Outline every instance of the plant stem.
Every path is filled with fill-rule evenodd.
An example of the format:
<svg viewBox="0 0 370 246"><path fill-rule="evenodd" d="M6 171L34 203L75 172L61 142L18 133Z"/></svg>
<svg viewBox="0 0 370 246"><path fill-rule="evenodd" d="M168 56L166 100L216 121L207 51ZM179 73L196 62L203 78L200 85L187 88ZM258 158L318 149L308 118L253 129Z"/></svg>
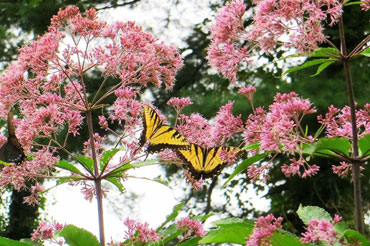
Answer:
<svg viewBox="0 0 370 246"><path fill-rule="evenodd" d="M94 171L96 194L97 203L98 211L99 231L99 235L100 241L101 246L105 246L104 220L103 215L103 197L101 185L101 179L99 171L99 167L96 152L94 141L94 136L92 120L92 114L90 109L88 109L86 113L86 116L89 134L91 150L92 154L92 158L94 162Z"/></svg>
<svg viewBox="0 0 370 246"><path fill-rule="evenodd" d="M344 68L344 74L346 83L347 93L350 108L352 129L352 156L355 160L359 156L358 145L358 134L356 120L355 104L354 95L353 84L351 72L349 64L349 57L348 59L344 33L343 16L339 20L339 34L340 38L342 59ZM354 161L352 164L353 177L354 189L354 196L355 218L355 224L357 229L360 233L364 233L363 217L362 212L362 205L361 191L360 168L360 163Z"/></svg>

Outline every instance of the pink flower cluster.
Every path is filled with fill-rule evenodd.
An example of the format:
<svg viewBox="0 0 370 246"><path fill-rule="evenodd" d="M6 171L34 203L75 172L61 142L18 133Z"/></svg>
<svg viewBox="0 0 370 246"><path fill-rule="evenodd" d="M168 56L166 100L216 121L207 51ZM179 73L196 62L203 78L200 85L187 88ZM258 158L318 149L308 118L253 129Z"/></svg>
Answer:
<svg viewBox="0 0 370 246"><path fill-rule="evenodd" d="M124 238L124 239L129 240L133 242L142 243L154 242L158 240L159 236L154 229L150 229L148 223L144 223L144 224L128 218L127 217L125 221L124 222L128 229L125 234L126 234Z"/></svg>
<svg viewBox="0 0 370 246"><path fill-rule="evenodd" d="M63 225L56 222L50 224L46 222L41 222L37 228L33 233L31 239L31 240L36 241L51 239L52 239L56 231L62 230L64 226Z"/></svg>
<svg viewBox="0 0 370 246"><path fill-rule="evenodd" d="M211 34L211 42L208 53L208 57L210 64L214 67L233 83L236 81L236 74L239 64L243 62L250 62L250 53L257 47L265 51L270 51L280 42L284 42L285 46L295 48L301 53L309 52L318 48L319 44L324 42L326 38L323 32L325 23L330 19L329 25L333 25L338 20L342 13L342 8L341 1L337 0L321 0L317 1L305 0L256 0L252 1L255 5L255 13L253 19L253 24L247 31L244 27L243 22L243 16L246 10L244 5L244 1L238 0L233 0L217 12L216 21L210 26ZM285 41L284 37L288 37L289 41ZM366 5L363 1L363 9Z"/></svg>
<svg viewBox="0 0 370 246"><path fill-rule="evenodd" d="M284 153L288 155L294 155L296 152L301 153L301 143L308 143L313 141L312 137L305 135L303 130L300 125L301 121L304 116L316 112L308 99L300 98L297 93L292 92L288 94L283 94L277 93L274 98L274 102L269 107L269 112L260 107L255 110L255 113L250 115L247 120L245 125L244 138L246 144L258 142L262 151L274 151L278 153ZM303 177L314 175L318 170L318 166L314 165L309 165L305 160L301 154L298 160L291 158L291 164L283 166L282 171L288 176L297 174L301 175L303 169ZM248 176L254 181L264 175L263 181L269 176L266 173L268 169L272 168L271 164L267 163L260 167L250 166L248 170Z"/></svg>
<svg viewBox="0 0 370 246"><path fill-rule="evenodd" d="M179 114L182 109L189 105L193 104L193 102L189 99L191 98L184 98L172 97L167 103L167 105L171 105L169 106L173 107L177 114Z"/></svg>
<svg viewBox="0 0 370 246"><path fill-rule="evenodd" d="M325 118L321 115L318 116L318 121L326 127L327 137L344 137L352 140L352 130L350 110L349 106L346 106L341 109L335 108L332 104L329 108L329 112L325 114ZM370 104L364 105L364 109L356 110L357 126L359 138L367 134L370 134Z"/></svg>
<svg viewBox="0 0 370 246"><path fill-rule="evenodd" d="M370 10L370 0L361 0L361 7L363 11L367 11Z"/></svg>
<svg viewBox="0 0 370 246"><path fill-rule="evenodd" d="M186 217L178 221L177 222L177 226L176 228L183 231L184 235L184 240L185 238L187 239L193 236L191 235L193 235L196 237L203 237L206 233L207 232L203 229L203 225L200 222L196 220L192 220L188 217Z"/></svg>
<svg viewBox="0 0 370 246"><path fill-rule="evenodd" d="M216 18L216 22L210 27L211 33L211 43L208 52L208 58L210 65L214 67L221 72L224 77L228 78L232 82L236 82L236 74L239 63L247 61L249 55L246 48L237 43L238 40L242 38L245 34L242 17L243 17L245 10L244 2L241 0L236 0L228 4L222 9L219 12Z"/></svg>
<svg viewBox="0 0 370 246"><path fill-rule="evenodd" d="M22 187L23 177L28 176L33 178L39 175L49 174L48 168L57 161L58 151L65 147L70 133L74 136L78 135L86 117L86 112L102 109L103 114L99 116L99 123L104 130L110 131L107 119L120 124L124 123L121 143L126 144L129 151L138 145L133 144L137 130L137 126L141 125L140 115L141 105L136 97L141 89L137 88L152 83L158 87L164 84L166 88L171 88L174 83L176 74L183 64L180 55L174 47L165 45L154 38L132 22L108 24L103 21L98 20L97 11L91 9L82 14L76 6L68 6L53 17L47 33L28 45L21 48L18 60L7 68L0 76L2 83L0 90L0 116L5 117L12 108L17 108L20 112L19 119L16 123L16 135L27 155L35 155L34 160L25 162L24 166L3 168L1 185L12 183L17 187ZM102 74L101 83L95 86L99 88L95 95L88 94L87 74L93 71ZM106 137L95 135L96 150L100 150ZM105 99L113 95L116 99L111 107L106 107ZM113 84L108 84L108 77L120 78ZM46 139L49 143L43 147L38 139ZM58 142L61 138L61 133L67 131L64 141ZM85 152L91 152L89 143L85 147ZM80 150L66 150L74 153L82 150L82 145Z"/></svg>
<svg viewBox="0 0 370 246"><path fill-rule="evenodd" d="M268 214L270 215L259 217L255 222L253 231L250 236L246 238L246 245L249 246L270 246L272 245L270 240L268 239L272 237L272 236L275 231L283 229L282 228L281 223L283 219L282 217L275 218L272 214Z"/></svg>
<svg viewBox="0 0 370 246"><path fill-rule="evenodd" d="M180 121L177 126L177 130L190 142L199 145L203 147L213 147L222 145L236 133L243 131L243 122L240 115L236 117L232 114L233 103L228 103L220 108L215 117L212 124L198 113L194 113L189 116L184 115L180 115Z"/></svg>
<svg viewBox="0 0 370 246"><path fill-rule="evenodd" d="M341 216L336 215L332 223L326 220L320 220L314 219L310 221L307 225L306 232L302 233L301 242L304 243L315 243L322 242L324 241L330 245L334 245L334 243L341 243L343 239L339 238L338 234L335 230L333 225L337 223L341 220ZM349 245L347 244L338 244L341 245Z"/></svg>

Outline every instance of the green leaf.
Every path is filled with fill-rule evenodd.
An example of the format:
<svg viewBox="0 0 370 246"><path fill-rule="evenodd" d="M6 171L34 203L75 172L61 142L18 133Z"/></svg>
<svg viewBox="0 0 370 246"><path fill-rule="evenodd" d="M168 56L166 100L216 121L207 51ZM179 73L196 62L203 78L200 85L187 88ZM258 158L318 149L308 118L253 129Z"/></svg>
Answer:
<svg viewBox="0 0 370 246"><path fill-rule="evenodd" d="M58 185L69 182L73 181L77 181L83 179L81 176L72 176L74 175L70 176L67 178L58 178L57 183Z"/></svg>
<svg viewBox="0 0 370 246"><path fill-rule="evenodd" d="M359 5L363 2L359 1L351 2L347 1L349 2L345 1L347 2L343 5L346 6L355 5Z"/></svg>
<svg viewBox="0 0 370 246"><path fill-rule="evenodd" d="M344 236L347 240L348 242L352 243L356 243L357 241L361 242L361 245L364 246L370 246L370 241L369 241L361 234L357 231L349 229L344 232Z"/></svg>
<svg viewBox="0 0 370 246"><path fill-rule="evenodd" d="M86 169L90 170L90 172L94 173L94 162L92 158L87 156L77 156L76 158Z"/></svg>
<svg viewBox="0 0 370 246"><path fill-rule="evenodd" d="M172 213L167 216L165 221L158 227L158 231L159 230L165 226L165 225L171 221L174 221L176 217L177 217L179 212L184 205L186 203L182 202L175 206L173 210L172 209Z"/></svg>
<svg viewBox="0 0 370 246"><path fill-rule="evenodd" d="M360 151L360 156L365 156L370 155L370 134L367 134L360 138L358 142L358 146Z"/></svg>
<svg viewBox="0 0 370 246"><path fill-rule="evenodd" d="M311 75L311 77L317 76L319 74L330 65L336 61L329 61L331 62L326 62L321 64L318 68L315 74Z"/></svg>
<svg viewBox="0 0 370 246"><path fill-rule="evenodd" d="M58 236L64 237L65 240L68 245L73 246L100 246L100 244L96 237L91 233L85 229L79 228L73 225L66 225L62 230L57 233Z"/></svg>
<svg viewBox="0 0 370 246"><path fill-rule="evenodd" d="M176 246L195 246L199 245L198 243L201 239L201 237L196 237L198 238L192 238L181 243Z"/></svg>
<svg viewBox="0 0 370 246"><path fill-rule="evenodd" d="M240 173L247 168L252 164L265 158L270 153L266 152L265 153L257 154L247 159L246 159L234 169L233 173L231 174L227 180L223 185L223 187L225 187L227 183L233 179L236 175Z"/></svg>
<svg viewBox="0 0 370 246"><path fill-rule="evenodd" d="M302 64L291 68L287 70L284 74L288 74L292 72L300 70L313 66L324 63L332 61L335 61L335 59L330 58L328 59L317 59L308 61Z"/></svg>
<svg viewBox="0 0 370 246"><path fill-rule="evenodd" d="M11 163L10 163L0 160L0 164L5 166L9 166L13 164Z"/></svg>
<svg viewBox="0 0 370 246"><path fill-rule="evenodd" d="M153 244L153 245L160 246L166 245L169 242L176 238L183 233L182 232L182 231L176 228L176 224L171 224L170 226L164 229L158 230L157 231L162 237L163 239L160 241Z"/></svg>
<svg viewBox="0 0 370 246"><path fill-rule="evenodd" d="M308 54L307 53L307 57L325 57L330 58L328 57L338 56L340 55L340 51L338 49L334 48L320 48L318 49L317 49Z"/></svg>
<svg viewBox="0 0 370 246"><path fill-rule="evenodd" d="M79 174L83 174L82 173L76 166L69 162L62 160L58 161L55 165L56 166L63 169L67 170L73 173Z"/></svg>
<svg viewBox="0 0 370 246"><path fill-rule="evenodd" d="M260 148L260 144L259 142L255 142L248 145L249 146L245 146L241 149L244 150L258 150Z"/></svg>
<svg viewBox="0 0 370 246"><path fill-rule="evenodd" d="M370 48L368 48L366 49L359 54L367 57L370 57Z"/></svg>
<svg viewBox="0 0 370 246"><path fill-rule="evenodd" d="M253 222L241 220L233 218L229 218L214 222L214 224L218 226L218 228L210 231L199 241L200 244L215 243L235 243L245 245L245 238L252 232L253 228Z"/></svg>
<svg viewBox="0 0 370 246"><path fill-rule="evenodd" d="M295 235L291 233L284 231L280 231L282 232L275 232L272 237L271 242L272 242L272 246L297 246L310 245L308 244L301 243L299 238Z"/></svg>
<svg viewBox="0 0 370 246"><path fill-rule="evenodd" d="M351 145L348 139L346 138L340 138L334 137L336 138L321 138L317 143L316 147L315 154L319 154L334 156L338 155L332 151L342 152L345 156L349 156L349 151L351 147Z"/></svg>
<svg viewBox="0 0 370 246"><path fill-rule="evenodd" d="M0 245L3 246L30 246L41 245L36 243L22 242L10 239L4 237L0 237Z"/></svg>
<svg viewBox="0 0 370 246"><path fill-rule="evenodd" d="M156 159L152 159L152 160L143 161L132 163L134 164L128 163L126 164L121 167L120 167L113 171L113 174L109 177L116 177L117 174L121 173L123 171L128 170L130 169L139 167L152 165L157 163L157 161ZM117 177L119 177L122 175L118 175Z"/></svg>
<svg viewBox="0 0 370 246"><path fill-rule="evenodd" d="M311 221L312 219L323 220L331 221L332 219L329 213L327 212L323 209L319 207L315 206L304 206L300 205L297 211L297 213L299 217L303 222L306 226L310 220Z"/></svg>
<svg viewBox="0 0 370 246"><path fill-rule="evenodd" d="M117 187L119 191L123 193L125 190L123 185L120 180L121 180L120 178L110 177L105 179L107 180L107 181L111 183Z"/></svg>
<svg viewBox="0 0 370 246"><path fill-rule="evenodd" d="M100 160L100 162L103 166L107 165L111 158L113 158L114 155L119 151L121 150L119 149L115 148L104 152L101 157Z"/></svg>

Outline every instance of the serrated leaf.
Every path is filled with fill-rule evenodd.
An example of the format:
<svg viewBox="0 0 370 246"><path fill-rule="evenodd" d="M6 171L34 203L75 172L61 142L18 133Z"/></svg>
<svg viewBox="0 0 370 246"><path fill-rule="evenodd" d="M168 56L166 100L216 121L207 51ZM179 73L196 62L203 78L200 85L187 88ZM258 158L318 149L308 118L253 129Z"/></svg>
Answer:
<svg viewBox="0 0 370 246"><path fill-rule="evenodd" d="M330 65L336 61L329 61L331 62L326 62L321 64L318 68L315 74L311 75L311 77L317 76L319 74Z"/></svg>
<svg viewBox="0 0 370 246"><path fill-rule="evenodd" d="M91 233L85 229L79 228L73 225L66 225L63 229L58 232L58 236L59 236L63 237L68 245L73 246L100 246L100 244L96 237Z"/></svg>
<svg viewBox="0 0 370 246"><path fill-rule="evenodd" d="M317 59L308 61L302 64L291 68L287 70L284 74L288 74L292 72L300 70L313 66L327 62L334 60L335 59L330 58L328 59Z"/></svg>
<svg viewBox="0 0 370 246"><path fill-rule="evenodd" d="M94 162L92 158L87 156L77 156L76 158L86 169L90 170L90 172L94 173Z"/></svg>
<svg viewBox="0 0 370 246"><path fill-rule="evenodd" d="M123 171L127 170L144 166L147 166L152 165L157 163L157 160L153 159L151 160L150 160L132 163L128 163L124 165L123 166L116 169L117 170L112 171L112 175L108 176L111 177L118 177L117 174L119 174L120 177L122 175L118 173L121 173Z"/></svg>
<svg viewBox="0 0 370 246"><path fill-rule="evenodd" d="M74 181L80 180L83 178L79 176L75 176L71 175L70 177L64 178L66 177L60 178L62 177L58 178L57 183L58 185L69 182Z"/></svg>
<svg viewBox="0 0 370 246"><path fill-rule="evenodd" d="M356 243L357 241L361 242L361 246L370 246L370 241L367 240L362 234L357 231L349 229L344 232L344 236L347 240L348 242L352 243Z"/></svg>
<svg viewBox="0 0 370 246"><path fill-rule="evenodd" d="M331 221L332 219L329 213L327 212L323 209L319 207L315 206L304 206L300 205L297 211L297 213L299 217L303 222L306 226L310 220L311 221L312 219L323 220Z"/></svg>
<svg viewBox="0 0 370 246"><path fill-rule="evenodd" d="M301 246L308 245L310 244L305 244L300 242L300 237L299 239L296 235L286 232L275 232L271 238L272 246Z"/></svg>
<svg viewBox="0 0 370 246"><path fill-rule="evenodd" d="M253 228L253 223L240 220L222 220L214 223L218 225L218 228L210 231L199 241L200 244L215 243L236 243L240 244L245 245L245 238L252 232Z"/></svg>
<svg viewBox="0 0 370 246"><path fill-rule="evenodd" d="M125 191L124 188L123 184L121 183L120 178L110 177L108 178L106 178L106 180L116 186L121 193L123 193Z"/></svg>
<svg viewBox="0 0 370 246"><path fill-rule="evenodd" d="M39 244L35 244L27 242L22 242L10 239L4 237L0 237L0 245L3 246L30 246L41 245Z"/></svg>
<svg viewBox="0 0 370 246"><path fill-rule="evenodd" d="M161 235L163 239L161 241L154 243L153 244L153 245L160 246L166 245L167 243L176 238L183 233L182 232L182 231L176 228L177 227L176 224L173 224L168 227L160 230L157 229L157 232Z"/></svg>
<svg viewBox="0 0 370 246"><path fill-rule="evenodd" d="M224 188L229 181L230 181L237 175L246 169L251 165L256 162L261 160L268 156L268 152L264 152L266 153L257 154L251 157L244 160L235 168L233 172L226 181L223 185Z"/></svg>
<svg viewBox="0 0 370 246"><path fill-rule="evenodd" d="M346 138L340 138L337 137L333 138L321 138L317 143L315 152L318 154L324 154L334 156L338 155L334 152L332 151L337 151L342 153L346 156L349 156L349 151L351 147L351 145L348 139Z"/></svg>
<svg viewBox="0 0 370 246"><path fill-rule="evenodd" d="M302 146L302 153L305 154L309 155L313 155L316 149L317 143L318 142L312 142L314 143L304 144Z"/></svg>
<svg viewBox="0 0 370 246"><path fill-rule="evenodd" d="M338 49L334 48L321 48L314 50L308 54L307 53L307 57L331 57L340 55L340 51Z"/></svg>
<svg viewBox="0 0 370 246"><path fill-rule="evenodd" d="M249 145L245 146L242 148L240 149L245 150L258 150L260 148L260 144L259 142L255 142L250 144Z"/></svg>
<svg viewBox="0 0 370 246"><path fill-rule="evenodd" d="M59 161L54 165L65 170L69 171L73 173L79 174L83 174L82 173L76 166L69 162L67 161L61 160Z"/></svg>
<svg viewBox="0 0 370 246"><path fill-rule="evenodd" d="M181 243L176 246L195 246L199 245L198 243L202 238L200 237L196 237L198 238L192 238Z"/></svg>
<svg viewBox="0 0 370 246"><path fill-rule="evenodd" d="M348 228L347 224L345 222L341 221L341 222L336 223L334 226L335 231L341 236L343 236L345 232Z"/></svg>
<svg viewBox="0 0 370 246"><path fill-rule="evenodd" d="M113 158L114 155L119 151L121 150L119 149L115 148L104 152L101 157L100 159L100 163L104 166L107 165L107 164L111 158Z"/></svg>
<svg viewBox="0 0 370 246"><path fill-rule="evenodd" d="M368 48L366 49L360 53L360 55L368 57L370 57L370 48Z"/></svg>
<svg viewBox="0 0 370 246"><path fill-rule="evenodd" d="M370 155L370 134L366 134L368 135L365 135L358 140L358 145L360 152L360 156L365 156Z"/></svg>
<svg viewBox="0 0 370 246"><path fill-rule="evenodd" d="M175 219L178 215L179 212L184 205L185 203L183 202L181 203L180 203L174 207L171 213L167 216L165 221L158 227L158 231L159 230L165 226L165 225L171 221L175 220Z"/></svg>

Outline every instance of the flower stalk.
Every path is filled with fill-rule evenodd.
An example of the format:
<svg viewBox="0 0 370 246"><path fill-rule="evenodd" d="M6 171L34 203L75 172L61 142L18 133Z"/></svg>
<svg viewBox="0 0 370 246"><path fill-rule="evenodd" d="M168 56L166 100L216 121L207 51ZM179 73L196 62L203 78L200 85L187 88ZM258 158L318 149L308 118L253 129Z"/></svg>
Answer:
<svg viewBox="0 0 370 246"><path fill-rule="evenodd" d="M103 209L103 197L101 185L101 179L100 175L98 162L96 152L94 137L93 125L92 120L92 114L90 109L86 113L86 117L88 128L90 140L90 144L92 156L92 158L94 162L94 179L96 191L96 195L98 211L99 231L99 236L101 245L104 246L105 244L104 222Z"/></svg>
<svg viewBox="0 0 370 246"><path fill-rule="evenodd" d="M338 23L340 42L343 66L348 98L350 108L352 129L352 158L355 159L359 156L358 145L358 135L356 115L355 109L355 105L353 85L352 77L349 63L350 57L348 57L347 52L344 32L343 17L341 17ZM361 205L362 203L361 193L360 166L360 162L353 162L353 173L354 195L355 223L357 229L360 233L364 233L363 217Z"/></svg>

